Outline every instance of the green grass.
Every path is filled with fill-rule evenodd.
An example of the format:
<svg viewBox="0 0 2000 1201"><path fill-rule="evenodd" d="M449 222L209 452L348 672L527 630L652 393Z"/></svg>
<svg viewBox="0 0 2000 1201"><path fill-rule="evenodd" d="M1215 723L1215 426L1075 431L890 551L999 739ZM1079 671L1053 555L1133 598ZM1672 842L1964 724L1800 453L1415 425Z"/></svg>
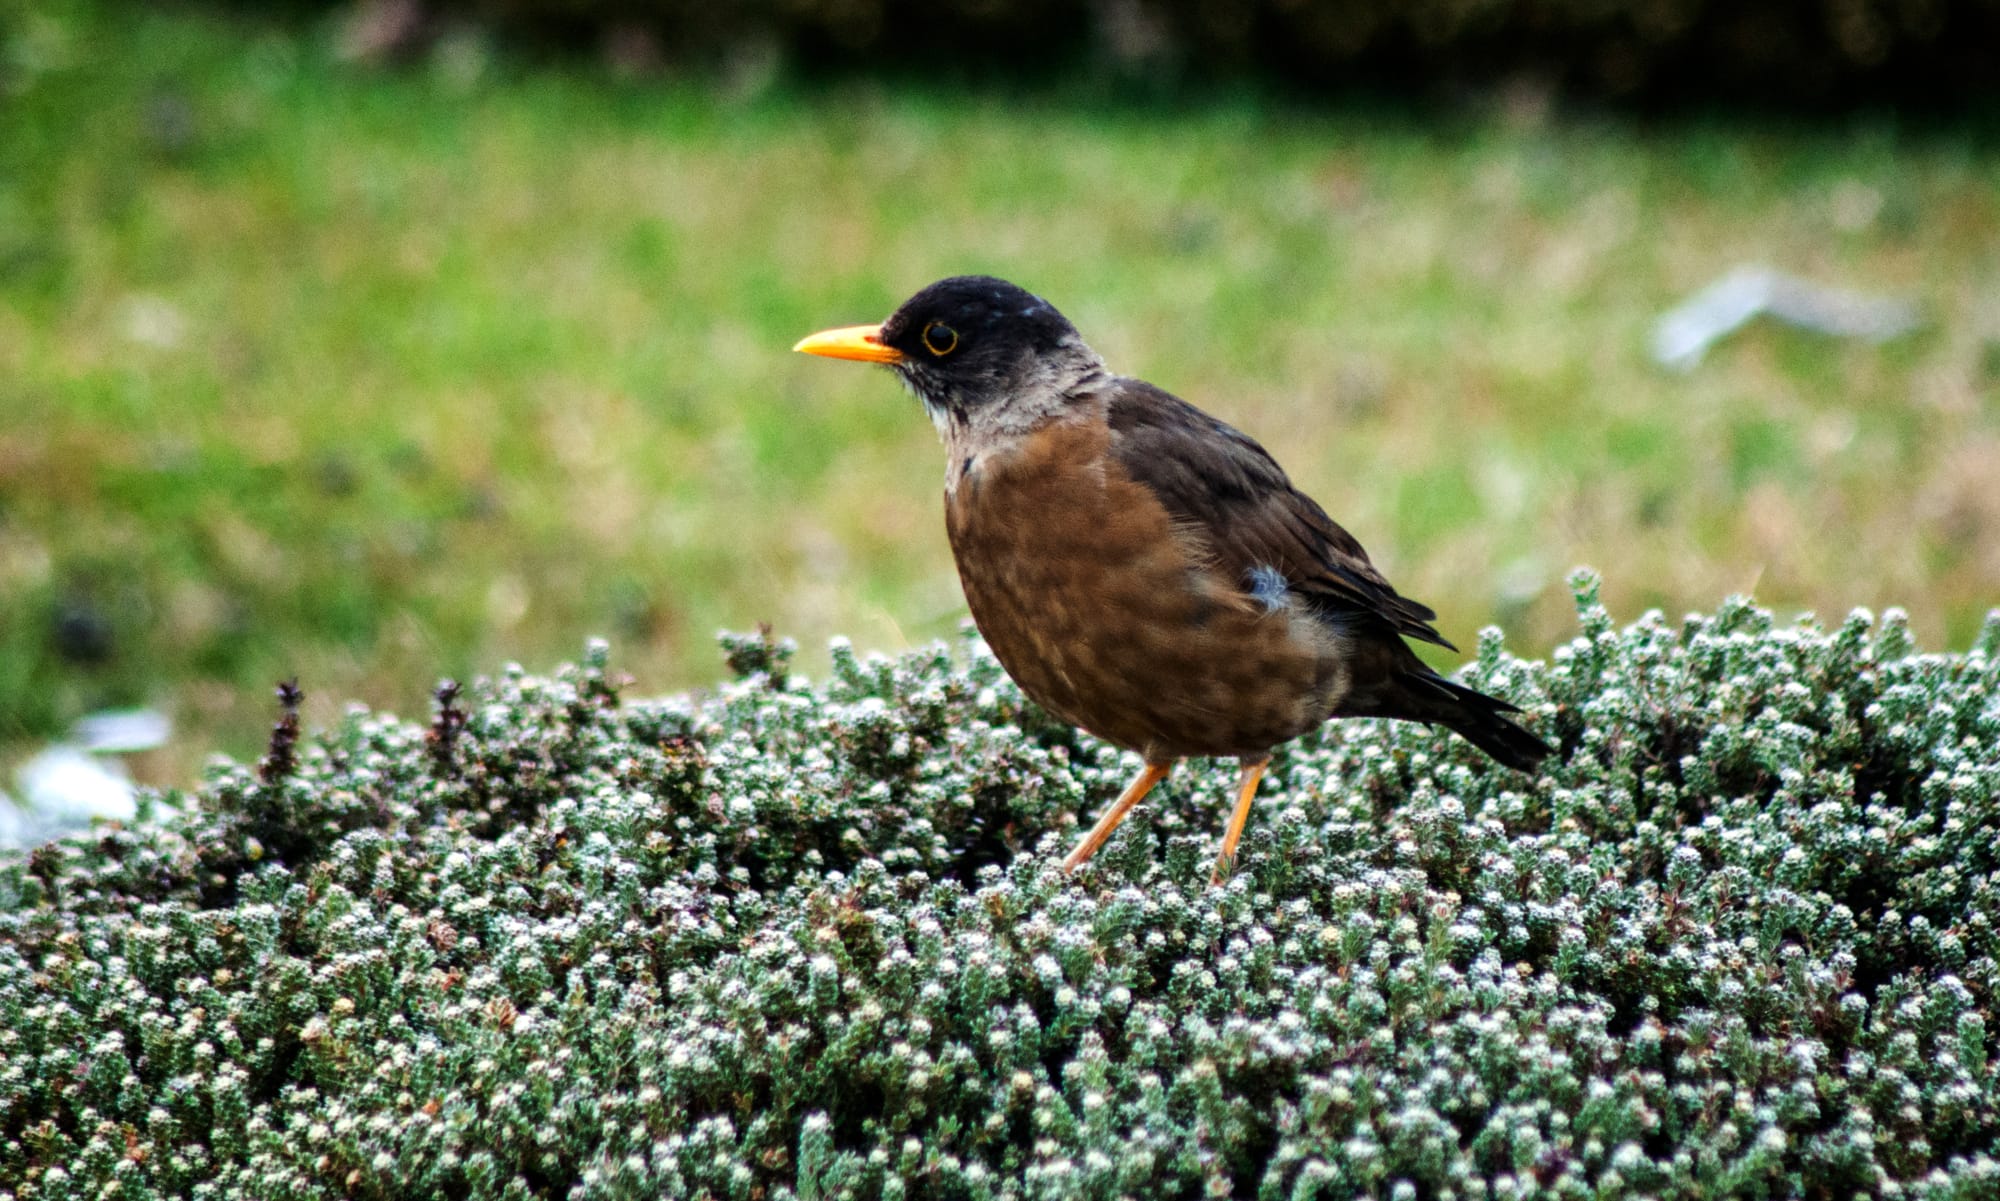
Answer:
<svg viewBox="0 0 2000 1201"><path fill-rule="evenodd" d="M73 0L12 15L0 133L0 742L46 733L91 705L151 700L183 718L179 749L151 770L178 779L209 749L254 746L273 679L298 673L321 721L346 697L413 712L437 676L554 660L589 632L614 636L643 692L708 682L712 630L765 619L814 648L833 632L891 651L949 631L964 611L938 517L939 459L927 421L885 375L786 354L803 332L878 317L931 278L974 269L1008 276L1056 301L1115 365L1173 389L1258 435L1461 645L1495 619L1531 654L1573 628L1562 574L1577 561L1603 568L1613 608L1688 610L1742 589L1783 610L1905 603L1932 644L1963 645L2000 592L2000 309L2000 163L1975 128L1910 135L1882 122L1816 129L1512 120L1480 109L1438 116L1297 107L1240 97L1162 108L1097 99L839 85L738 94L697 81L624 82L586 67L532 67L466 47L404 72L377 72L334 62L327 38L189 11L107 10ZM1744 260L1921 298L1932 321L1921 335L1881 348L1753 329L1685 378L1651 367L1644 342L1657 311ZM50 629L60 612L109 628L109 659L81 666L57 655Z"/></svg>

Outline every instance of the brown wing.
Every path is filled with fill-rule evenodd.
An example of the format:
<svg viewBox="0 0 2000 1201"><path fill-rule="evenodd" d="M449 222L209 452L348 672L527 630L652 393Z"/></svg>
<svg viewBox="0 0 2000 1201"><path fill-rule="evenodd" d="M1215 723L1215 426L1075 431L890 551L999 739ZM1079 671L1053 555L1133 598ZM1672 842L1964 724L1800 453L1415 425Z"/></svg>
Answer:
<svg viewBox="0 0 2000 1201"><path fill-rule="evenodd" d="M1202 534L1217 557L1217 565L1247 591L1258 568L1276 568L1289 588L1330 621L1345 625L1374 626L1456 650L1431 626L1433 610L1399 594L1372 564L1362 546L1309 497L1294 488L1278 463L1252 438L1174 396L1143 381L1121 378L1104 390L1112 434L1111 452L1132 476L1158 496L1177 522Z"/></svg>

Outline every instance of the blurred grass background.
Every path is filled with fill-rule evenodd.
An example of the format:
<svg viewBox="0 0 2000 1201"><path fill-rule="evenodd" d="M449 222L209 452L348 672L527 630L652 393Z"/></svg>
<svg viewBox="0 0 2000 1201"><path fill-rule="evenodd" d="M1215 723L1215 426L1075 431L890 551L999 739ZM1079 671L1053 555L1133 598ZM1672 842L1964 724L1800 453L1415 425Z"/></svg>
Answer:
<svg viewBox="0 0 2000 1201"><path fill-rule="evenodd" d="M1963 645L2000 592L2000 158L1977 119L1914 128L1890 116L1655 120L1553 109L1529 89L1424 108L1298 101L1246 90L1144 101L1098 90L796 79L765 73L630 77L586 61L531 63L475 35L452 36L397 70L344 63L326 22L57 0L8 10L0 123L0 741L15 753L96 706L152 702L182 723L148 775L182 783L209 751L253 752L269 719L269 684L296 673L318 721L347 699L419 713L436 678L572 656L587 634L606 634L642 692L702 685L719 674L712 631L764 621L801 640L812 671L830 634L889 651L951 631L964 613L937 509L941 462L928 421L888 376L787 354L804 332L879 318L924 282L964 270L999 273L1049 297L1117 367L1168 387L1260 437L1462 646L1489 621L1532 656L1573 632L1565 570L1596 565L1615 613L1708 607L1735 590L1785 610L1905 604L1930 645ZM1745 261L1920 300L1923 332L1879 347L1755 326L1682 377L1647 359L1650 322L1685 294Z"/></svg>

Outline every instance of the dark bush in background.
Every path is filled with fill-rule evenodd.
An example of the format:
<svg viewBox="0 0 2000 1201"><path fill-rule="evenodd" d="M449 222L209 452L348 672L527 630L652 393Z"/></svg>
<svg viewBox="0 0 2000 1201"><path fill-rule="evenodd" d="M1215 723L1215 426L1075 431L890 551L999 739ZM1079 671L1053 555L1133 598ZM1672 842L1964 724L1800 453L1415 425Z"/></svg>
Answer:
<svg viewBox="0 0 2000 1201"><path fill-rule="evenodd" d="M750 0L726 5L680 0L363 0L360 25L378 37L463 20L534 35L603 43L616 57L697 61L744 52L780 51L802 65L979 62L1032 70L1059 62L1096 64L1130 76L1205 77L1266 73L1314 90L1483 84L1522 75L1580 92L1680 102L1750 98L1787 104L1868 100L1959 103L1991 97L2000 78L2000 0L1262 0Z"/></svg>

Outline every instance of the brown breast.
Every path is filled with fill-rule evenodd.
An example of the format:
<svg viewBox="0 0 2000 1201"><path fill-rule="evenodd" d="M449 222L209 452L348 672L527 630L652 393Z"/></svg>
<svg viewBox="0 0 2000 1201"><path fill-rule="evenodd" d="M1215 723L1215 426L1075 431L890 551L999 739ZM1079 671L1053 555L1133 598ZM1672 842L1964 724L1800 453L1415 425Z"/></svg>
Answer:
<svg viewBox="0 0 2000 1201"><path fill-rule="evenodd" d="M957 464L946 498L947 528L969 607L984 637L1023 691L1048 710L1102 738L1159 762L1187 755L1256 755L1317 725L1332 712L1348 685L1339 637L1299 611L1267 608L1212 568L1213 556L1191 532L1174 527L1165 508L1108 455L1110 432L1101 419L1055 421L1005 447L990 449Z"/></svg>

